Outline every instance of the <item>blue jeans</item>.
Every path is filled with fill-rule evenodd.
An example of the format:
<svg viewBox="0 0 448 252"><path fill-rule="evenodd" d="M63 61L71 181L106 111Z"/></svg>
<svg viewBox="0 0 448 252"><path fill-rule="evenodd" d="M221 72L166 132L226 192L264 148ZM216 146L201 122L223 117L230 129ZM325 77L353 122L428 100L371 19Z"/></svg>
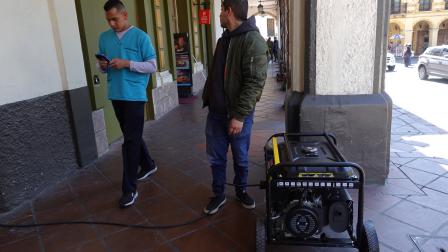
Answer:
<svg viewBox="0 0 448 252"><path fill-rule="evenodd" d="M228 136L228 130L229 120L226 116L209 113L207 117L206 130L206 149L209 162L211 166L213 178L212 186L215 196L221 197L224 195L226 179L227 152L230 143L234 164L234 170L235 174L233 183L241 186L236 188L236 193L244 192L246 189L248 174L248 154L250 143L251 131L253 123L253 112L245 118L242 131L238 135L232 136Z"/></svg>

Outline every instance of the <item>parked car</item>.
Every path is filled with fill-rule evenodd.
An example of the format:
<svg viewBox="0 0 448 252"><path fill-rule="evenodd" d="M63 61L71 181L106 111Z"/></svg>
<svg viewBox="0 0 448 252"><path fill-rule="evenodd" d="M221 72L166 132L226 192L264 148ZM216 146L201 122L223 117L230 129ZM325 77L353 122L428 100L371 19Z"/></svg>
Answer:
<svg viewBox="0 0 448 252"><path fill-rule="evenodd" d="M427 79L430 75L444 78L448 78L448 45L441 45L443 46L428 47L423 54L419 56L418 66L418 70L419 78L423 80Z"/></svg>
<svg viewBox="0 0 448 252"><path fill-rule="evenodd" d="M394 71L395 67L395 56L392 54L388 52L387 54L386 61L387 70L390 71Z"/></svg>

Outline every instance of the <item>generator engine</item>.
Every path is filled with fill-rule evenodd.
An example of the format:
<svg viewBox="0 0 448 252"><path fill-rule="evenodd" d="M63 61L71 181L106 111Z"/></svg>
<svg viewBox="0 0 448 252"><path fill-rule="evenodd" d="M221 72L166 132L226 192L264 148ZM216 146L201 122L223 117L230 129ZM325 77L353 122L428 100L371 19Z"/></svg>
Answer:
<svg viewBox="0 0 448 252"><path fill-rule="evenodd" d="M340 233L352 230L353 212L353 202L347 190L357 187L356 182L358 178L353 168L330 166L339 157L331 149L330 145L317 141L307 141L289 136L289 138L285 137L283 142L273 142L275 149L269 145L265 147L268 188L267 189L267 211L269 220L267 225L269 237L273 240L284 240L305 239L320 235L327 225L333 232ZM276 162L290 163L292 166L275 166ZM315 165L323 162L328 165L323 166ZM303 165L293 166L299 162Z"/></svg>
<svg viewBox="0 0 448 252"><path fill-rule="evenodd" d="M301 189L288 186L281 188L273 192L271 200L272 209L271 207L272 233L273 237L284 238L305 238L317 235L322 231L323 227L329 225L332 230L339 233L344 232L352 225L351 221L353 214L353 203L346 191L342 189L330 191L325 189Z"/></svg>

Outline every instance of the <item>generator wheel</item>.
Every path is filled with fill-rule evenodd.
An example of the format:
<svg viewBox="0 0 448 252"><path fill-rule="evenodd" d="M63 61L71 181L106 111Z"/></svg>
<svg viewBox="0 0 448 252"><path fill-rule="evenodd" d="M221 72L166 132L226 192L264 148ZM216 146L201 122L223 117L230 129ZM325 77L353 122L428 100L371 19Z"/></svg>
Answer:
<svg viewBox="0 0 448 252"><path fill-rule="evenodd" d="M380 251L378 238L377 235L374 225L372 221L366 221L365 223L364 221L363 229L360 234L359 241L359 251L362 252L378 252Z"/></svg>
<svg viewBox="0 0 448 252"><path fill-rule="evenodd" d="M256 252L266 252L266 226L264 220L260 218L257 218L256 227Z"/></svg>

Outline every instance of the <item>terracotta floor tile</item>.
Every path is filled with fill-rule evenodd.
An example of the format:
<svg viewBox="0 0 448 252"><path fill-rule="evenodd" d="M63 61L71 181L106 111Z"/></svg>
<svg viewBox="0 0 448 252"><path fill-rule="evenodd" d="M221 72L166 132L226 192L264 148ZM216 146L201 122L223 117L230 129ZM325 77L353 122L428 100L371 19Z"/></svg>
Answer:
<svg viewBox="0 0 448 252"><path fill-rule="evenodd" d="M217 223L215 223L215 226L226 234L242 247L248 251L255 251L256 247L255 239L256 237L256 226L257 216L253 212L249 211L244 211L239 214L233 216Z"/></svg>
<svg viewBox="0 0 448 252"><path fill-rule="evenodd" d="M159 180L157 180L157 184L165 189L171 193L175 195L181 194L188 188L198 184L198 182L194 180L190 177L180 172L176 171L174 175L169 177L163 178L159 178Z"/></svg>
<svg viewBox="0 0 448 252"><path fill-rule="evenodd" d="M77 196L72 193L70 188L68 182L64 182L52 187L45 191L41 193L33 200L32 204L35 211L39 211L46 210L63 205L75 200Z"/></svg>
<svg viewBox="0 0 448 252"><path fill-rule="evenodd" d="M144 222L145 218L133 207L128 207L130 208L122 209L117 207L109 210L104 211L92 216L90 219L91 221L106 222L110 222L128 224L136 224ZM113 233L126 229L126 227L115 226L101 225L96 225L95 228L101 237L107 236Z"/></svg>
<svg viewBox="0 0 448 252"><path fill-rule="evenodd" d="M81 203L77 201L74 201L56 208L38 212L36 214L36 222L39 223L57 222L66 221L74 221L84 219L88 215ZM44 227L47 229L55 228L53 227Z"/></svg>
<svg viewBox="0 0 448 252"><path fill-rule="evenodd" d="M41 252L40 248L39 241L37 236L33 236L28 238L10 243L4 246L0 245L0 251L3 252L17 252L21 251L34 252Z"/></svg>
<svg viewBox="0 0 448 252"><path fill-rule="evenodd" d="M82 243L81 243L73 247L67 249L66 251L75 252L107 252L107 250L104 242L97 240L92 240L94 241L90 241Z"/></svg>
<svg viewBox="0 0 448 252"><path fill-rule="evenodd" d="M98 193L97 191L93 190L92 190L89 196L85 196L79 199L79 200L89 214L97 214L97 213L116 208L120 208L118 203L121 196L121 192L117 190L111 191L107 193Z"/></svg>
<svg viewBox="0 0 448 252"><path fill-rule="evenodd" d="M109 236L104 239L107 245L108 250L114 252L131 252L148 251L159 246L163 241L162 237L156 232L152 230L144 229L126 229L124 230L113 234ZM147 223L140 223L146 225L150 225Z"/></svg>
<svg viewBox="0 0 448 252"><path fill-rule="evenodd" d="M196 219L200 218L200 215L188 209L181 208L176 211L169 214L163 215L150 222L156 225L164 225L162 226L170 225L174 225L189 222ZM199 229L205 226L209 225L209 218L205 217L194 223L182 226L177 228L163 229L160 230L163 235L168 239L172 239L181 236Z"/></svg>
<svg viewBox="0 0 448 252"><path fill-rule="evenodd" d="M177 252L173 245L169 244L163 244L159 246L149 251L154 252Z"/></svg>
<svg viewBox="0 0 448 252"><path fill-rule="evenodd" d="M75 194L77 190L82 189L86 187L91 187L105 183L111 183L95 168L87 170L84 170L68 181L69 182L71 187L74 190Z"/></svg>
<svg viewBox="0 0 448 252"><path fill-rule="evenodd" d="M46 252L50 252L54 251L56 252L81 245L85 242L91 240L96 239L96 233L92 225L64 225L49 229L45 227L42 232L42 239Z"/></svg>
<svg viewBox="0 0 448 252"><path fill-rule="evenodd" d="M140 211L142 215L150 221L152 221L158 218L163 215L171 214L178 211L178 209L184 208L185 206L175 200L172 196L165 194L163 195L143 201L138 201L136 204L136 208Z"/></svg>
<svg viewBox="0 0 448 252"><path fill-rule="evenodd" d="M175 196L179 199L185 204L187 205L194 210L199 213L202 212L203 208L207 205L211 197L213 197L213 194L210 187L200 184L192 186L191 186L187 188L182 192L181 192L176 195Z"/></svg>
<svg viewBox="0 0 448 252"><path fill-rule="evenodd" d="M187 252L191 251L198 252L207 252L214 251L212 252L231 251L235 251L238 245L232 241L224 235L212 227L208 227L182 237L173 241L172 242L177 249Z"/></svg>
<svg viewBox="0 0 448 252"><path fill-rule="evenodd" d="M140 201L144 201L150 198L153 198L161 195L165 193L162 189L161 187L154 183L150 179L138 183L138 185L137 190L139 194L138 199Z"/></svg>
<svg viewBox="0 0 448 252"><path fill-rule="evenodd" d="M235 215L239 214L244 211L247 210L241 206L241 204L232 197L227 197L227 201L225 205L221 207L219 211L217 213L210 217L212 223L215 223L225 219L230 218Z"/></svg>
<svg viewBox="0 0 448 252"><path fill-rule="evenodd" d="M11 229L0 228L0 246L6 244L25 239L35 235L37 235L37 230L34 228L9 228ZM18 219L11 222L6 222L9 224L29 224L33 223L33 217L31 216L25 216L27 217L18 218Z"/></svg>
<svg viewBox="0 0 448 252"><path fill-rule="evenodd" d="M84 199L89 198L94 194L106 194L112 192L121 191L121 186L118 186L111 183L108 181L103 180L99 181L96 181L89 184L88 183L81 185L77 186L73 186L72 189L73 193L80 198Z"/></svg>

